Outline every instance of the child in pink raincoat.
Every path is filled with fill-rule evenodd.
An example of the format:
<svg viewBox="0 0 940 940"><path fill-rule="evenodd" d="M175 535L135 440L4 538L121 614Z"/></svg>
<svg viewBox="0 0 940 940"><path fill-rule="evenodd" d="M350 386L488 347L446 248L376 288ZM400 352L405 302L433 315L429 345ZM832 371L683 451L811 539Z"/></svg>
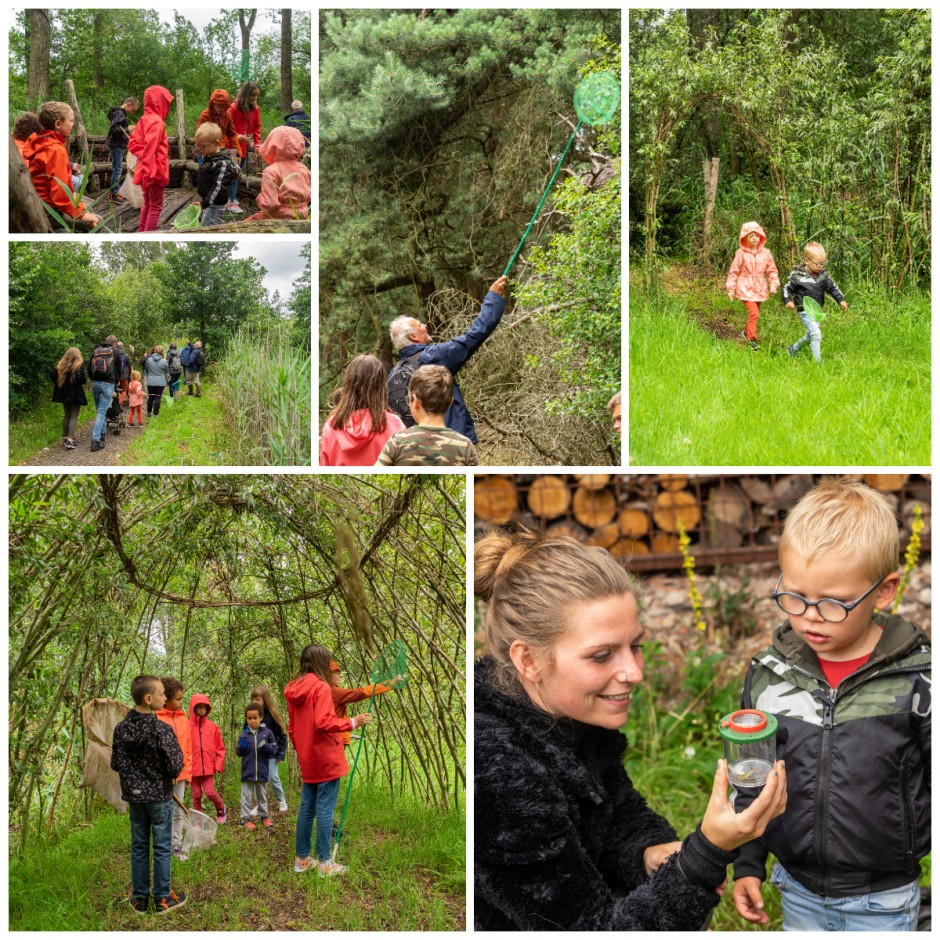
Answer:
<svg viewBox="0 0 940 940"><path fill-rule="evenodd" d="M143 399L143 387L141 381L141 372L134 370L131 374L131 380L128 387L130 410L128 425L130 427L134 427L134 418L137 417L139 427L143 427L142 407Z"/></svg>
<svg viewBox="0 0 940 940"><path fill-rule="evenodd" d="M747 322L745 337L752 348L759 348L757 337L757 326L761 303L767 300L772 292L776 292L780 286L779 274L770 251L764 247L767 237L761 226L754 221L743 223L739 237L740 246L735 255L725 284L729 300L740 299L747 309Z"/></svg>
<svg viewBox="0 0 940 940"><path fill-rule="evenodd" d="M311 194L311 173L300 161L306 150L303 134L294 128L279 126L274 128L257 151L268 165L262 173L262 188L256 201L260 211L252 216L249 220L282 219L308 219Z"/></svg>

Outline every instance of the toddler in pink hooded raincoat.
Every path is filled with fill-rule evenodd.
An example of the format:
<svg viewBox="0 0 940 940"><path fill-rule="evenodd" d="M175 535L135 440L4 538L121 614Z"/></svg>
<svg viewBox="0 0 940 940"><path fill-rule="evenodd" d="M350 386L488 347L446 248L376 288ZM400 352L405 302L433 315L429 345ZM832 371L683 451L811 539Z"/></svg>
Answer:
<svg viewBox="0 0 940 940"><path fill-rule="evenodd" d="M771 292L776 292L780 287L779 275L770 251L764 247L767 237L761 226L755 221L743 223L739 237L740 247L735 254L726 282L726 290L730 301L736 298L744 303L748 315L745 337L754 348L757 344L757 326L761 303L767 300Z"/></svg>
<svg viewBox="0 0 940 940"><path fill-rule="evenodd" d="M251 220L308 218L311 193L311 173L300 161L306 150L305 142L302 134L294 128L279 126L274 128L257 151L268 165L263 171L261 191L256 201L260 211L252 216Z"/></svg>

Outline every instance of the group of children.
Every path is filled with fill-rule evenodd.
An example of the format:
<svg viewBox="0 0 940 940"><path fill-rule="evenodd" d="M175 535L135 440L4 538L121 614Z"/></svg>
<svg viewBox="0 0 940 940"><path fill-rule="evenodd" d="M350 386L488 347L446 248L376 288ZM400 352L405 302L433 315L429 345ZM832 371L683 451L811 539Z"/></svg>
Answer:
<svg viewBox="0 0 940 940"><path fill-rule="evenodd" d="M256 200L259 211L248 220L308 219L311 193L311 174L302 161L310 140L310 120L297 100L282 126L275 127L262 144L258 85L246 81L233 103L228 92L220 88L212 93L208 106L196 121L195 144L198 155L197 188L202 228L222 223L222 212L243 213L237 197L240 176L246 171L249 151L255 148L267 165L261 175L261 190ZM108 111L107 143L111 162L110 203L118 205L128 202L119 192L126 153L137 158L131 181L141 190L142 204L138 232L157 230L170 177L169 144L164 125L174 98L166 88L155 84L144 91L143 113L136 125L130 125L127 118L141 108L138 98L131 96ZM14 123L13 135L40 199L66 219L79 220L95 227L102 220L76 197L76 167L69 160L68 141L75 119L71 106L55 101L42 104L37 115L28 111Z"/></svg>
<svg viewBox="0 0 940 940"><path fill-rule="evenodd" d="M410 424L388 407L388 388L386 374L381 362L374 355L359 355L348 365L343 386L334 392L333 409L325 421L320 444L320 465L327 466L474 466L478 463L475 446L466 436L446 426L445 416L454 399L454 377L448 368L438 365L426 365L416 368L407 380L407 396Z"/></svg>
<svg viewBox="0 0 940 940"><path fill-rule="evenodd" d="M751 221L743 224L739 236L739 248L736 252L725 283L729 300L739 299L743 302L747 311L747 324L743 335L750 348L758 350L757 327L761 304L780 288L780 279L771 252L765 246L767 236L759 223ZM783 300L787 309L796 310L805 330L805 334L788 348L789 357L794 357L805 345L809 345L815 361L821 362L821 331L818 321L804 309L804 300L809 297L822 307L827 293L845 310L847 306L844 296L826 270L826 252L820 243L812 241L805 245L803 262L791 272L782 292Z"/></svg>
<svg viewBox="0 0 940 940"><path fill-rule="evenodd" d="M131 823L131 908L138 913L166 913L186 903L186 894L172 889L170 875L171 856L186 862L183 836L185 788L191 783L193 809L202 812L204 795L214 806L218 825L227 823L227 807L215 786L215 774L223 772L226 750L220 727L208 717L213 707L205 694L191 696L189 717L183 707L184 686L176 678L139 675L130 684L134 707L114 729L111 766L120 776L122 797L128 803ZM390 692L405 680L397 676L386 685L376 684L354 689L340 688L340 667L325 647L310 643L301 653L299 675L284 688L289 720L285 722L267 685L256 685L244 710L245 724L237 738L235 752L241 759L240 825L254 831L256 815L265 829L273 827L268 800L268 786L281 814L289 810L278 767L287 755L288 735L297 755L302 785L295 842L296 854L293 871L300 874L315 869L324 877L342 874L347 868L330 860L334 810L341 780L350 770L343 751L352 730L370 723L370 713L346 718L347 704ZM316 862L310 857L316 828ZM153 885L150 880L151 839L153 851Z"/></svg>

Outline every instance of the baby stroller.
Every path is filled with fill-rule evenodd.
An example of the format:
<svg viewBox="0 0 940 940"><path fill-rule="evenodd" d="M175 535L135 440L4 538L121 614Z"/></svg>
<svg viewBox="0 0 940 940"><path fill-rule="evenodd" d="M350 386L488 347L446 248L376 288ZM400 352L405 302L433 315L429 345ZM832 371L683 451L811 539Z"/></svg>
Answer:
<svg viewBox="0 0 940 940"><path fill-rule="evenodd" d="M119 392L116 390L113 395L112 401L106 413L106 430L110 430L115 435L119 435L123 429L127 426L125 413L123 409Z"/></svg>

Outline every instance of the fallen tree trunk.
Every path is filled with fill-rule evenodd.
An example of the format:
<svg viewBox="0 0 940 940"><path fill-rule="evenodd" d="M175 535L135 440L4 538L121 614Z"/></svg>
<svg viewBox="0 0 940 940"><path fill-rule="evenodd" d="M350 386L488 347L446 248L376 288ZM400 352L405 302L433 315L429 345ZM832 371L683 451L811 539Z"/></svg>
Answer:
<svg viewBox="0 0 940 940"><path fill-rule="evenodd" d="M52 229L48 215L33 185L29 172L11 134L10 136L9 165L9 229L11 233L51 233Z"/></svg>

